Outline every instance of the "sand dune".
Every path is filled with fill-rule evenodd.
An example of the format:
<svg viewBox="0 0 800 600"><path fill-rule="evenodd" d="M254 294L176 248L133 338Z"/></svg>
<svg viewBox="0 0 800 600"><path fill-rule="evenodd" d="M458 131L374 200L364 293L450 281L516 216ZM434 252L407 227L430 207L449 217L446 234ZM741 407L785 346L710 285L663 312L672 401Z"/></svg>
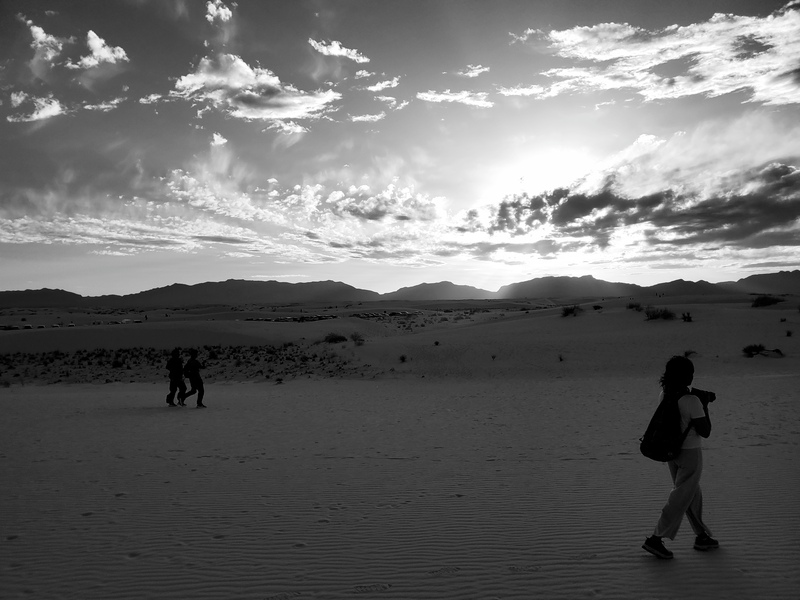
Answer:
<svg viewBox="0 0 800 600"><path fill-rule="evenodd" d="M131 384L12 385L0 389L0 479L0 598L467 598L655 598L795 598L800 587L800 555L794 534L800 526L800 485L796 465L800 435L797 337L784 334L798 323L797 309L755 311L742 305L692 305L693 322L648 322L622 305L563 319L558 312L486 313L407 330L375 324L363 347L350 342L333 348L367 373L334 378L318 372L284 380L237 383L222 377L207 386L207 411L164 406L165 380ZM677 560L660 562L639 548L651 531L670 486L666 467L639 456L636 442L656 402L656 381L666 357L690 349L696 351L697 385L718 391L703 480L706 519L723 546L712 553L695 552L687 522L670 546ZM785 358L742 357L741 346L756 342L782 347ZM339 321L298 328L309 343ZM239 325L229 323L228 334L240 335Z"/></svg>

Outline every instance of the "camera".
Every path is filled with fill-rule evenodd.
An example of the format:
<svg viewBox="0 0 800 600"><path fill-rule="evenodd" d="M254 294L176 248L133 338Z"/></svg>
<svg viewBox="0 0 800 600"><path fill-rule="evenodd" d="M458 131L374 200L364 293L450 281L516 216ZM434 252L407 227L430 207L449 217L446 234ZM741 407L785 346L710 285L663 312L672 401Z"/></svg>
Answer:
<svg viewBox="0 0 800 600"><path fill-rule="evenodd" d="M717 398L714 392L702 390L696 388L692 388L691 393L699 398L704 406L712 402Z"/></svg>

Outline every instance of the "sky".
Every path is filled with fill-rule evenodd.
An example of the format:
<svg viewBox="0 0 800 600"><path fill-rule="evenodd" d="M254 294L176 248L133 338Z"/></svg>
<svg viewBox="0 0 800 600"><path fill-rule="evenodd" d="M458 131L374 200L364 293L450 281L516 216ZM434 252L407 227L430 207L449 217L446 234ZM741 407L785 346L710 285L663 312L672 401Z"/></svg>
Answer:
<svg viewBox="0 0 800 600"><path fill-rule="evenodd" d="M291 1L159 0L1 0L0 21L0 290L59 288L85 295L126 294L167 285L233 279L303 282L332 280L383 293L426 282L448 281L494 291L504 285L550 275L584 276L647 285L679 279L719 282L800 266L800 1L742 0L295 0Z"/></svg>

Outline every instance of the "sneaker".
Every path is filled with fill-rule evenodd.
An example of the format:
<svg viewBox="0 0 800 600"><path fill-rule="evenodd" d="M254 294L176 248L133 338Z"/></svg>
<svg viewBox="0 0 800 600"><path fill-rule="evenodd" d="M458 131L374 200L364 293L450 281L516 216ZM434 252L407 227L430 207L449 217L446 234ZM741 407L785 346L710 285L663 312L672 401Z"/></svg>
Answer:
<svg viewBox="0 0 800 600"><path fill-rule="evenodd" d="M206 405L202 404L203 403L198 403L197 406L197 408L206 408Z"/></svg>
<svg viewBox="0 0 800 600"><path fill-rule="evenodd" d="M173 402L167 402L168 406L172 407L176 407L177 405Z"/></svg>
<svg viewBox="0 0 800 600"><path fill-rule="evenodd" d="M706 534L705 535L697 536L694 545L694 549L704 551L719 548L719 542Z"/></svg>
<svg viewBox="0 0 800 600"><path fill-rule="evenodd" d="M663 559L673 559L673 553L667 549L666 549L660 537L652 536L647 538L642 547L643 549L657 557Z"/></svg>

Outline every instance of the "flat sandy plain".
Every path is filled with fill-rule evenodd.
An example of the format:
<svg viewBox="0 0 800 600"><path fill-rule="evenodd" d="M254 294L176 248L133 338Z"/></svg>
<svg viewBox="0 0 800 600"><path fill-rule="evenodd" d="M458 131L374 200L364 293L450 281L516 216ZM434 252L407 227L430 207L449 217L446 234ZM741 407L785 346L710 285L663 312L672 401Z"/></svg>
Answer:
<svg viewBox="0 0 800 600"><path fill-rule="evenodd" d="M796 599L800 585L800 476L800 299L792 297L773 307L753 308L745 297L642 299L675 311L677 320L645 321L643 313L626 308L631 299L590 300L577 317L562 317L560 308L537 308L537 302L303 307L304 313L336 315L335 319L301 323L248 320L291 315L300 308L237 307L106 315L49 311L3 311L0 321L31 324L32 330L0 331L0 598L429 599L685 599ZM657 560L639 547L652 530L671 487L667 467L640 456L637 442L657 402L657 380L669 355L690 353L697 370L695 384L719 395L712 407L713 432L706 444L703 483L706 519L722 547L712 552L695 552L688 522L669 546L676 560ZM206 410L166 407L165 351L174 346L197 347L206 363ZM331 332L362 335L364 344L321 342ZM751 343L782 351L747 359L741 350ZM108 324L128 318L143 323Z"/></svg>

